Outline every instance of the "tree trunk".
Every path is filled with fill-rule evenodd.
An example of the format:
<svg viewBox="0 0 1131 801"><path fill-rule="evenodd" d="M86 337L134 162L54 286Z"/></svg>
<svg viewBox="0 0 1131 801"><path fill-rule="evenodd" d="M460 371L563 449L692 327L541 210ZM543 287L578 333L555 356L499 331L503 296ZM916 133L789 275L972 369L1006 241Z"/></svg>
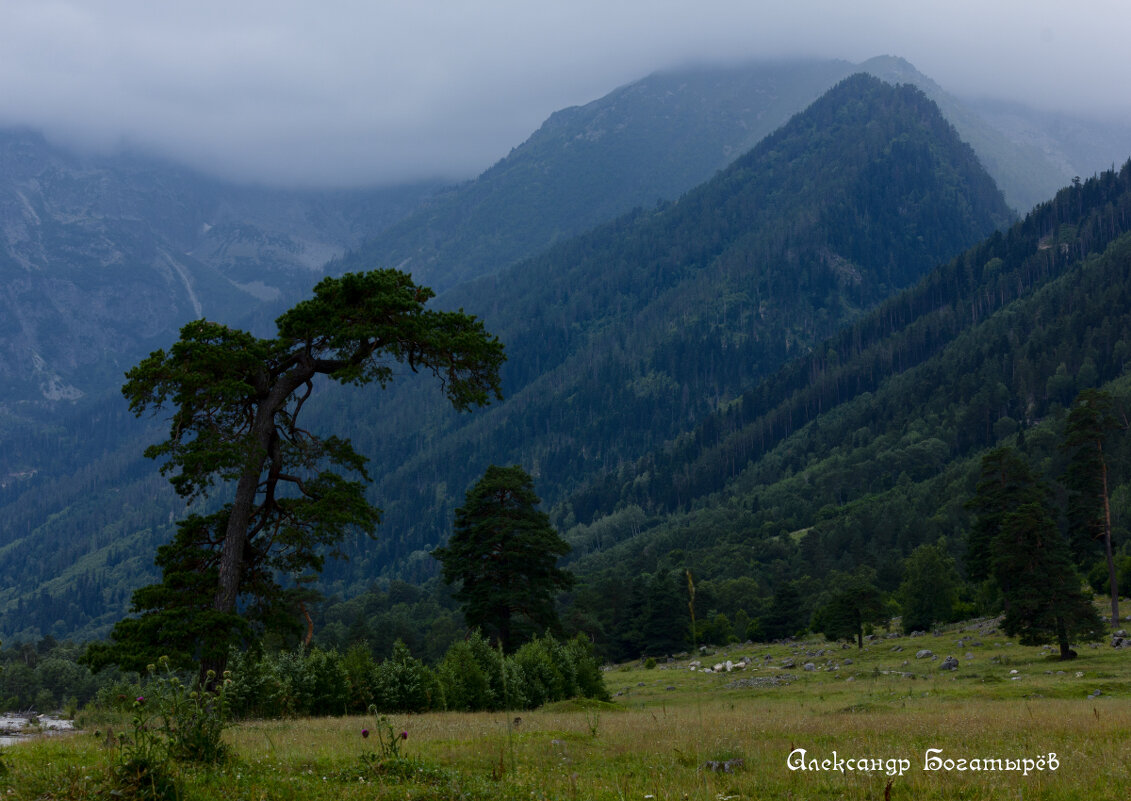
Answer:
<svg viewBox="0 0 1131 801"><path fill-rule="evenodd" d="M282 376L263 394L252 429L252 437L259 454L258 459L249 463L240 477L227 522L221 550L217 587L213 605L215 611L227 614L235 613L239 595L249 528L265 463L269 457L271 444L276 435L275 416L286 404L294 390L310 379L314 372L312 366L300 365ZM209 685L206 672L214 670L213 682L221 677L226 666L227 653L225 648L221 653L205 653L202 658L201 667L202 684Z"/></svg>
<svg viewBox="0 0 1131 801"><path fill-rule="evenodd" d="M1056 617L1056 629L1058 642L1060 653L1060 660L1064 661L1073 659L1077 657L1077 653L1071 649L1067 634L1065 623L1061 617Z"/></svg>
<svg viewBox="0 0 1131 801"><path fill-rule="evenodd" d="M1119 600L1116 569L1113 554L1111 536L1111 517L1108 491L1106 463L1103 459L1102 452L1101 445L1101 459L1104 507L1105 513L1104 543L1109 575L1109 585L1111 597L1111 625L1113 629L1118 628L1119 620Z"/></svg>

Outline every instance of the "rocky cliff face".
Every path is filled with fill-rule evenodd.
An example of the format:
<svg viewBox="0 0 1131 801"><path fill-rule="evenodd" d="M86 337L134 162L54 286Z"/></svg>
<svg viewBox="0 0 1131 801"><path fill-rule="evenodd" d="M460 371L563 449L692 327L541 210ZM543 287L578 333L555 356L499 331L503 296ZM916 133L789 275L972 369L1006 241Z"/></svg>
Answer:
<svg viewBox="0 0 1131 801"><path fill-rule="evenodd" d="M197 317L237 321L260 307L304 291L320 273L324 264L410 210L427 191L424 187L379 191L306 192L234 187L173 166L133 156L81 156L56 147L34 133L0 131L0 403L72 399L113 386L138 356L170 342L181 324Z"/></svg>

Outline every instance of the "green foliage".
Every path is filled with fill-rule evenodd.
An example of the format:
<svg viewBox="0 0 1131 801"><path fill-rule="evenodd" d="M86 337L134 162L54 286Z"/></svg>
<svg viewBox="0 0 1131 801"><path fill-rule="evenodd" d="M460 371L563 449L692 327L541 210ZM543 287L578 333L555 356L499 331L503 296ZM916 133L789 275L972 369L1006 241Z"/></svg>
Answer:
<svg viewBox="0 0 1131 801"><path fill-rule="evenodd" d="M134 702L131 720L132 733L123 735L119 741L117 758L112 771L116 791L121 797L143 801L174 801L179 795L179 783L170 758L167 741L160 737L153 725L153 717L146 708L146 698L140 695Z"/></svg>
<svg viewBox="0 0 1131 801"><path fill-rule="evenodd" d="M464 506L457 508L453 533L446 546L431 552L442 563L444 582L458 586L453 596L462 603L468 627L478 628L500 643L504 650L512 650L536 633L559 627L554 605L554 593L571 586L574 578L555 564L570 548L552 527L546 514L536 508L540 501L533 489L533 479L518 465L507 468L492 466L467 494Z"/></svg>
<svg viewBox="0 0 1131 801"><path fill-rule="evenodd" d="M320 571L326 548L335 549L348 531L374 532L381 513L366 500L361 482L348 480L335 471L344 470L368 479L364 460L347 441L334 436L320 438L298 425L299 414L314 390L314 378L324 375L342 384L389 383L396 363L428 371L441 380L445 395L457 411L484 404L500 394L499 368L504 359L502 347L473 316L423 308L433 293L395 270L376 270L320 280L313 295L276 319L278 336L267 340L202 319L186 325L170 351L157 350L128 373L123 392L135 414L167 406L174 407L168 439L146 449L146 456L159 459L176 492L190 502L208 494L217 483L235 482L234 500L208 516L193 515L180 523L175 541L158 552L163 581L134 593L134 610L142 616L116 627L113 645L92 652L91 663L134 660L149 647L168 649L181 663L198 657L203 665L222 664L230 647L249 633L237 603L244 597L250 618L266 631L290 617L301 593L285 589L278 578Z"/></svg>
<svg viewBox="0 0 1131 801"><path fill-rule="evenodd" d="M380 663L375 670L373 696L375 700L372 706L382 712L415 713L444 708L439 682L434 673L418 659L414 658L406 645L399 640L395 643L392 655Z"/></svg>
<svg viewBox="0 0 1131 801"><path fill-rule="evenodd" d="M474 631L467 640L454 643L445 655L437 670L447 710L457 711L492 710L505 708L507 704L503 676L503 656L487 642L478 631Z"/></svg>
<svg viewBox="0 0 1131 801"><path fill-rule="evenodd" d="M954 618L957 595L961 582L954 559L947 553L944 540L936 544L925 544L918 546L903 562L903 578L896 594L902 618L902 627L905 633L916 631L930 631L935 624L951 622Z"/></svg>
<svg viewBox="0 0 1131 801"><path fill-rule="evenodd" d="M1077 565L1085 566L1097 543L1102 543L1108 571L1107 589L1111 602L1111 626L1116 627L1119 621L1119 571L1113 550L1109 490L1109 475L1106 454L1108 435L1119 427L1111 394L1089 388L1082 390L1073 403L1066 422L1063 447L1069 458L1064 480L1068 495L1067 513L1070 546Z"/></svg>
<svg viewBox="0 0 1131 801"><path fill-rule="evenodd" d="M978 515L975 528L987 537L981 547L989 561L989 572L1002 591L1006 612L1002 627L1008 635L1018 634L1023 644L1039 644L1052 641L1059 645L1062 660L1074 656L1069 644L1075 639L1097 640L1102 631L1102 625L1090 597L1082 591L1082 583L1072 563L1067 543L1057 527L1050 506L1048 489L1032 473L1021 459L1009 449L998 449L984 456L982 464L983 479L970 505Z"/></svg>
<svg viewBox="0 0 1131 801"><path fill-rule="evenodd" d="M325 715L364 710L372 699L364 694L358 699L358 688L351 684L348 662L336 649L324 650L316 647L309 649L284 650L270 655L233 652L230 658L231 683L228 694L233 713L239 716L285 717L315 714Z"/></svg>
<svg viewBox="0 0 1131 801"><path fill-rule="evenodd" d="M851 641L855 639L859 648L863 648L864 628L872 624L884 623L887 619L884 597L875 584L875 571L869 568L859 568L851 574L836 572L829 575L829 587L813 615L812 629L824 634L830 640L845 639Z"/></svg>
<svg viewBox="0 0 1131 801"><path fill-rule="evenodd" d="M180 797L180 780L174 763L187 762L213 766L226 759L228 752L221 733L229 724L227 701L227 679L218 683L215 691L208 688L187 686L173 671L168 659L163 659L148 668L149 678L142 691L132 702L131 731L120 736L113 774L116 787L112 794L117 797L163 801Z"/></svg>
<svg viewBox="0 0 1131 801"><path fill-rule="evenodd" d="M1064 481L1068 494L1067 512L1069 539L1074 559L1081 565L1091 561L1099 544L1101 547L1107 534L1107 467L1105 459L1105 441L1118 425L1111 394L1093 389L1086 389L1077 396L1068 415L1062 447L1068 457L1068 464L1065 470Z"/></svg>

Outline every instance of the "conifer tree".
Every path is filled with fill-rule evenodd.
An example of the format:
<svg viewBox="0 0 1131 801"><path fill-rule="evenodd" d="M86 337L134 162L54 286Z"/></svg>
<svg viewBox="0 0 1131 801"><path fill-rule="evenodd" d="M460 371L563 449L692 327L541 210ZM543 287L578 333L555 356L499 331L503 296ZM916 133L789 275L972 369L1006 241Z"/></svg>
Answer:
<svg viewBox="0 0 1131 801"><path fill-rule="evenodd" d="M1078 395L1068 416L1062 448L1070 457L1063 481L1069 493L1067 510L1070 544L1077 563L1086 569L1097 542L1102 542L1108 569L1112 628L1117 627L1119 614L1117 574L1112 544L1111 517L1108 488L1108 469L1104 447L1107 434L1119 426L1113 411L1113 401L1108 393L1088 388Z"/></svg>
<svg viewBox="0 0 1131 801"><path fill-rule="evenodd" d="M971 533L968 555L971 575L989 575L1001 589L1005 606L1005 616L1002 627L1007 634L1019 636L1022 644L1039 644L1055 640L1063 660L1076 656L1070 646L1074 639L1095 639L1103 626L1089 596L1083 592L1081 580L1072 563L1067 543L1057 527L1050 505L1050 491L1022 458L1010 448L998 448L982 457L981 480L969 505L977 514Z"/></svg>
<svg viewBox="0 0 1131 801"><path fill-rule="evenodd" d="M169 438L145 450L148 457L165 459L161 468L179 494L190 502L210 497L217 485L233 484L232 500L210 514L192 514L180 523L174 541L157 551L162 582L137 590L133 599L136 616L119 622L112 633L113 644L97 644L87 652L88 663L96 667L112 662L135 669L162 654L220 675L229 646L250 632L252 621L268 629L298 612L289 608L303 591L283 588L278 578L319 572L324 558L350 529L373 534L381 513L364 498L365 461L344 438L317 436L299 424L300 414L319 376L344 384L388 384L397 365L434 374L454 407L462 411L500 396L499 368L504 358L502 345L470 314L425 309L433 293L394 269L324 278L314 289L314 295L277 318L277 337L266 339L204 319L187 324L169 351L157 350L127 373L123 391L134 413L172 407ZM342 471L361 477L347 480Z"/></svg>
<svg viewBox="0 0 1131 801"><path fill-rule="evenodd" d="M1009 635L1018 635L1022 645L1037 645L1052 641L1058 643L1061 659L1075 658L1076 653L1069 647L1074 639L1097 640L1102 634L1102 623L1089 595L1084 593L1081 580L1072 563L1067 545L1046 505L1038 503L1026 503L1006 514L1003 519L1001 535L994 546L993 570L1000 584L1007 577L1009 603L1001 629Z"/></svg>
<svg viewBox="0 0 1131 801"><path fill-rule="evenodd" d="M509 653L536 634L559 627L554 602L556 592L571 587L574 581L573 575L557 567L557 560L571 548L556 532L545 513L537 509L540 500L534 491L532 478L520 466L502 467L492 465L466 495L464 505L456 510L453 533L447 545L431 552L441 562L444 582L457 586L453 596L462 603L467 626L478 629Z"/></svg>
<svg viewBox="0 0 1131 801"><path fill-rule="evenodd" d="M883 623L886 618L883 593L875 586L875 570L868 567L862 567L851 573L834 572L830 577L830 591L815 613L812 628L833 640L845 639L850 641L855 640L859 649L863 647L864 626Z"/></svg>

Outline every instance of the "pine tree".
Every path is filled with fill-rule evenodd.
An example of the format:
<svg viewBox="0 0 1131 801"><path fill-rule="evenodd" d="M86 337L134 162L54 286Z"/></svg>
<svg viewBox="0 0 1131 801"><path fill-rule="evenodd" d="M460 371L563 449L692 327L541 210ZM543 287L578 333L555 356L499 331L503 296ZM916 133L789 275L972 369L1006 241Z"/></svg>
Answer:
<svg viewBox="0 0 1131 801"><path fill-rule="evenodd" d="M553 599L557 591L567 589L574 583L573 575L557 567L557 559L571 549L552 526L547 515L536 508L540 501L533 488L533 480L520 466L502 467L492 465L467 493L464 505L456 510L453 534L447 545L431 552L442 563L444 582L458 586L453 595L462 605L467 626L478 629L509 653L536 634L559 626Z"/></svg>
<svg viewBox="0 0 1131 801"><path fill-rule="evenodd" d="M1070 458L1063 480L1069 492L1067 514L1072 551L1077 563L1086 569L1097 542L1102 542L1108 568L1112 627L1117 627L1119 614L1117 574L1112 545L1111 518L1108 488L1108 469L1104 449L1106 435L1117 427L1111 395L1091 388L1078 394L1068 417L1062 449Z"/></svg>
<svg viewBox="0 0 1131 801"><path fill-rule="evenodd" d="M886 618L883 593L875 586L875 571L867 567L862 567L850 574L834 572L830 577L830 591L815 613L812 628L832 640L845 639L851 641L855 639L859 649L863 647L864 625L883 623Z"/></svg>
<svg viewBox="0 0 1131 801"><path fill-rule="evenodd" d="M903 580L897 592L902 618L902 627L905 632L929 630L936 622L948 622L951 618L960 581L953 558L946 552L945 544L941 540L939 544L924 544L915 549L904 562Z"/></svg>
<svg viewBox="0 0 1131 801"><path fill-rule="evenodd" d="M87 658L94 667L111 662L133 666L163 655L200 663L202 675L220 675L230 646L246 635L253 620L270 626L289 614L302 592L282 588L280 575L297 577L321 570L325 548L333 551L349 530L373 534L381 513L365 499L362 481L346 479L339 470L366 478L365 461L344 438L316 436L299 424L300 413L322 375L341 384L388 384L398 364L435 375L453 406L462 411L500 396L499 367L504 359L502 345L470 314L425 309L433 291L414 284L409 275L390 269L323 278L312 295L276 319L277 337L266 339L204 319L187 324L169 351L157 350L128 372L123 391L134 413L172 408L169 438L146 449L146 456L166 459L161 469L180 496L190 502L211 496L216 484L233 484L232 500L212 515L191 515L179 524L175 540L158 551L163 581L135 592L133 610L141 615L121 621L112 632L113 644L92 646Z"/></svg>
<svg viewBox="0 0 1131 801"><path fill-rule="evenodd" d="M1073 566L1067 545L1046 505L1038 503L1026 503L1006 514L1003 519L1001 535L994 545L993 571L1006 592L1009 603L1001 629L1010 635L1018 635L1023 645L1038 645L1054 640L1059 646L1061 659L1075 658L1076 653L1069 647L1073 639L1098 639L1102 634L1102 623L1090 597L1083 592L1081 580ZM1003 582L1008 577L1008 591Z"/></svg>

